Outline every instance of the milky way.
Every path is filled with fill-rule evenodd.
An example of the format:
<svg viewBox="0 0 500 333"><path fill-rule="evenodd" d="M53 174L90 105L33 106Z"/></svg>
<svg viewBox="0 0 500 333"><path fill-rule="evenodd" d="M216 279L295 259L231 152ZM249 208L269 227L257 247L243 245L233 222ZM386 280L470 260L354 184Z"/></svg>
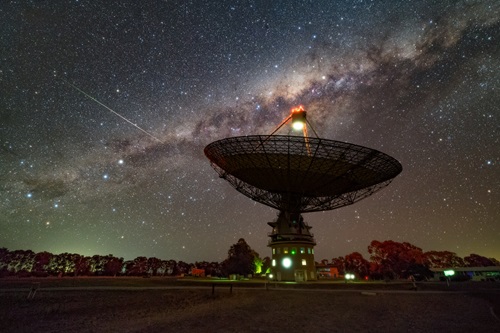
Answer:
<svg viewBox="0 0 500 333"><path fill-rule="evenodd" d="M311 1L213 1L150 1L144 4L84 0L4 4L0 10L2 33L0 37L0 230L0 247L89 254L112 254L130 259L140 255L188 261L225 259L229 246L242 237L263 256L268 255L266 222L276 218L276 212L239 194L215 174L202 150L211 141L230 136L270 133L295 105L304 104L313 127L321 137L368 146L392 155L403 164L403 173L386 189L357 204L334 211L304 215L317 239L316 259L330 258L358 251L364 254L371 239L407 241L428 250L451 250L462 256L475 253L500 259L500 110L500 6L497 1ZM159 142L75 89L74 85L160 140Z"/></svg>

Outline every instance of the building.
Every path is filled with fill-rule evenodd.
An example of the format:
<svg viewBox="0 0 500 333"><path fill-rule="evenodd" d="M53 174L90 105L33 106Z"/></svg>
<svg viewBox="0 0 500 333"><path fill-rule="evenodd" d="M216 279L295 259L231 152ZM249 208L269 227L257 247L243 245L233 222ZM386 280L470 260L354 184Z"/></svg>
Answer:
<svg viewBox="0 0 500 333"><path fill-rule="evenodd" d="M317 279L314 257L314 247L316 244L313 235L310 231L311 227L306 224L300 214L293 214L286 212L280 212L277 221L267 223L274 229L269 235L270 239L268 245L272 250L272 260L271 269L272 279L278 281L290 281L303 282Z"/></svg>
<svg viewBox="0 0 500 333"><path fill-rule="evenodd" d="M487 267L460 267L440 268L436 268L430 269L434 274L434 280L444 280L448 278L452 280L461 280L484 281L500 281L500 266L491 266Z"/></svg>
<svg viewBox="0 0 500 333"><path fill-rule="evenodd" d="M327 278L331 279L338 278L342 278L339 274L338 268L331 265L327 265L320 264L316 265L316 269L318 278Z"/></svg>
<svg viewBox="0 0 500 333"><path fill-rule="evenodd" d="M192 276L199 277L205 277L205 269L192 268L191 273Z"/></svg>

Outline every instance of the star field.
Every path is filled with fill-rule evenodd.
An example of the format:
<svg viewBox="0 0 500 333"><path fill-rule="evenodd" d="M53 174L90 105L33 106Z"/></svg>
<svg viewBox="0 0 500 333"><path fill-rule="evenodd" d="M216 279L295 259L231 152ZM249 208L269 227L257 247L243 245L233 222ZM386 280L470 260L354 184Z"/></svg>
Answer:
<svg viewBox="0 0 500 333"><path fill-rule="evenodd" d="M73 252L87 255L111 253L128 259L144 256L187 261L224 260L230 246L242 237L262 256L270 255L266 236L276 212L241 195L216 175L202 151L209 142L230 136L270 133L296 104L303 104L316 131L321 137L363 145L391 155L400 161L404 170L389 187L367 199L342 209L303 215L317 238L316 260L329 259L356 251L365 254L371 239L406 241L427 250L449 250L463 256L473 253L500 259L500 3L494 1L127 1L10 1L0 5L0 247L58 253Z"/></svg>

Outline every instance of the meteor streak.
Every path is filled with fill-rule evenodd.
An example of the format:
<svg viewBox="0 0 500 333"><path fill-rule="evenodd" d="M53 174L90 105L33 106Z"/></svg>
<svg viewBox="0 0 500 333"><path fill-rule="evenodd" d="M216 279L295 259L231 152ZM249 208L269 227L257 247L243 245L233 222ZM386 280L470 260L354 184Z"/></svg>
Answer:
<svg viewBox="0 0 500 333"><path fill-rule="evenodd" d="M66 80L63 79L63 81L84 95L90 99L94 101L108 110L124 120L138 129L147 135L159 142L163 142L162 141L139 126L131 121L112 109L101 102L78 87L71 83Z"/></svg>

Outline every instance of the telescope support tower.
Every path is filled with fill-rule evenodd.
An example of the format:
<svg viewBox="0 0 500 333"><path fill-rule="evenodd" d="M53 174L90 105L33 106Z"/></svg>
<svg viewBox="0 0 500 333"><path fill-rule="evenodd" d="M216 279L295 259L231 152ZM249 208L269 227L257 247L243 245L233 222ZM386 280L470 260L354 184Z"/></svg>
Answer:
<svg viewBox="0 0 500 333"><path fill-rule="evenodd" d="M314 257L314 247L316 243L313 235L310 231L311 227L306 224L301 214L280 211L276 221L267 223L273 228L269 236L271 238L268 245L272 250L272 260L271 273L273 276L273 280L282 281L289 281L304 282L310 280L316 280L316 271Z"/></svg>

